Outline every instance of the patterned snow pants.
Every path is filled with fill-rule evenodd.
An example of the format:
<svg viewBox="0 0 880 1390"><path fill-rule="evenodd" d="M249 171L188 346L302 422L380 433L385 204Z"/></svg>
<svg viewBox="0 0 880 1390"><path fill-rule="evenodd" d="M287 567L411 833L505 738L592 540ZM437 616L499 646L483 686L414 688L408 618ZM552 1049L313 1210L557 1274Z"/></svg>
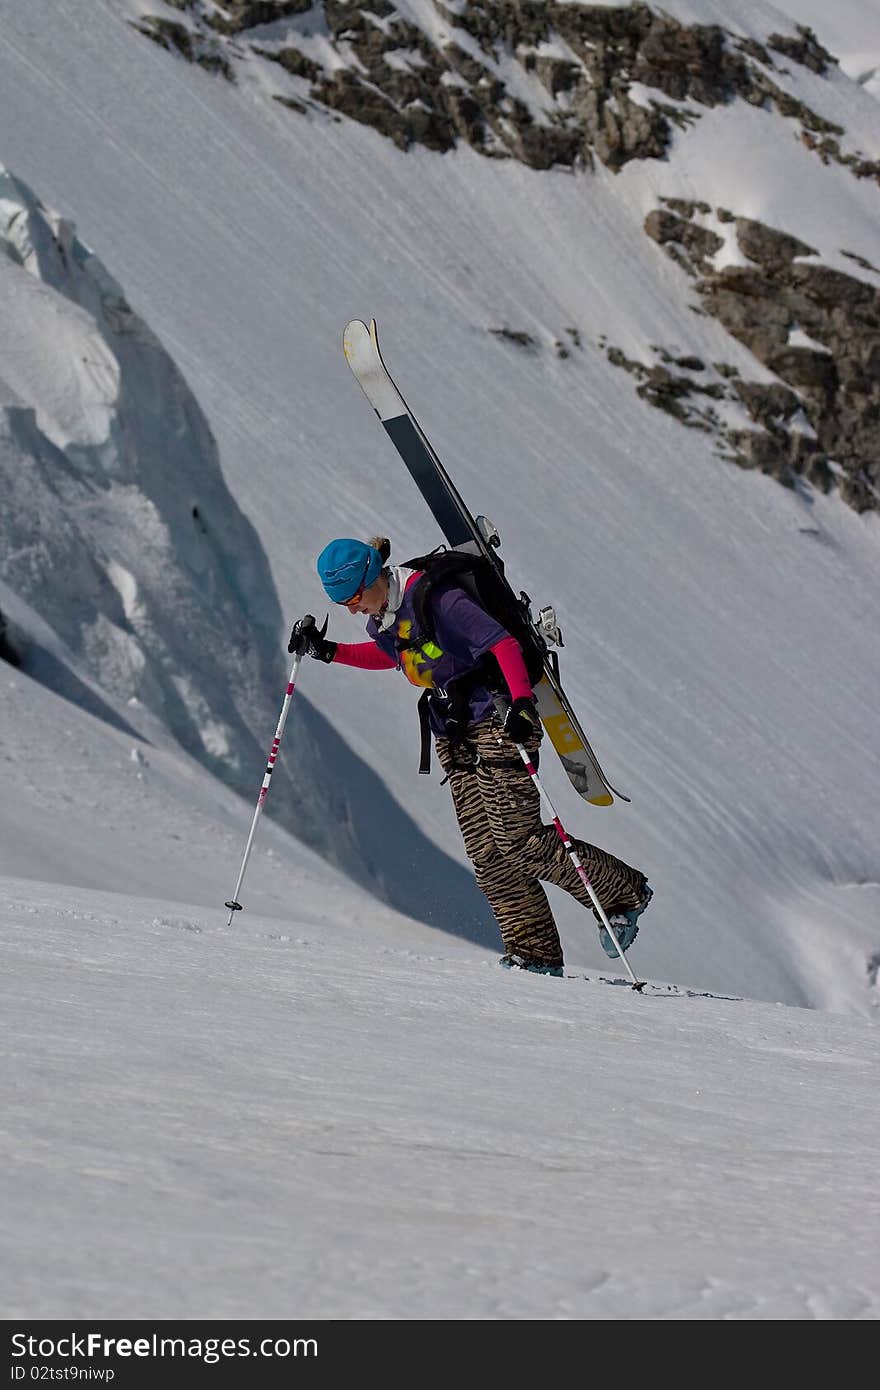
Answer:
<svg viewBox="0 0 880 1390"><path fill-rule="evenodd" d="M445 738L436 738L437 757L447 774L465 850L474 867L476 880L489 902L499 926L505 952L517 953L529 963L558 966L564 962L560 939L541 880L560 886L591 910L593 905L553 825L542 823L540 796L515 746L491 718L471 727L466 744L452 744ZM646 876L600 848L573 839L587 876L607 913L635 908L645 895ZM524 745L535 761L541 732Z"/></svg>

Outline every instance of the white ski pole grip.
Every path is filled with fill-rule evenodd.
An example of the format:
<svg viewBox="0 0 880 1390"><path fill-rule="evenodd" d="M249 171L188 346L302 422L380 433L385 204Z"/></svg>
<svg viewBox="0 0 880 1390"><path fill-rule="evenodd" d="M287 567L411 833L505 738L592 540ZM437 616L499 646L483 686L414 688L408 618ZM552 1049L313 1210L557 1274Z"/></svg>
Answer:
<svg viewBox="0 0 880 1390"><path fill-rule="evenodd" d="M555 808L546 791L528 752L522 744L511 739L551 816L555 828L577 873L580 878L616 949L634 990L641 993L645 982L640 982L634 974L620 946L618 939L598 898L571 839L562 825ZM510 705L499 695L495 700L496 712L503 723Z"/></svg>
<svg viewBox="0 0 880 1390"><path fill-rule="evenodd" d="M284 700L269 755L240 870L232 898L224 903L229 910L227 926L231 925L235 911L243 910L243 906L238 899L252 847L257 826L268 792L280 744L294 691L301 655L299 651L295 656L290 673Z"/></svg>

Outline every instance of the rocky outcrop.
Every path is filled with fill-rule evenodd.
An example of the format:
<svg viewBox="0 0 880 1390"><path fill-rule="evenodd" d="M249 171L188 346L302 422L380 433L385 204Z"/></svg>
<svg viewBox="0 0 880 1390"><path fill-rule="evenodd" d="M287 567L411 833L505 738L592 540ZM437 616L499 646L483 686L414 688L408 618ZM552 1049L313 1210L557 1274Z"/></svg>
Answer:
<svg viewBox="0 0 880 1390"><path fill-rule="evenodd" d="M646 4L597 5L521 0L433 0L437 23L430 32L409 21L387 0L174 0L185 22L145 16L139 31L188 59L231 78L247 42L260 57L272 59L296 82L275 95L294 111L328 109L375 128L404 150L416 143L441 153L464 141L488 157L515 158L536 169L600 162L616 171L632 159L663 158L676 128L699 119L700 110L740 99L799 121L804 143L824 160L837 159L859 177L880 178L880 167L857 152L844 152L839 141L846 132L785 90L786 64L796 63L822 77L835 65L809 28L797 26L794 35L771 34L765 44L733 35L718 25L686 25ZM519 68L513 93L510 68Z"/></svg>
<svg viewBox="0 0 880 1390"><path fill-rule="evenodd" d="M775 33L769 36L767 42L768 48L822 76L835 64L835 60L829 52L822 47L812 30L805 26L797 25L795 36L786 36Z"/></svg>
<svg viewBox="0 0 880 1390"><path fill-rule="evenodd" d="M232 66L217 44L183 24L166 18L147 15L139 22L132 25L137 31L167 50L178 54L190 62L195 63L212 73L220 74L230 81L234 80ZM182 9L186 0L170 0Z"/></svg>
<svg viewBox="0 0 880 1390"><path fill-rule="evenodd" d="M734 429L708 417L693 398L706 390L691 377L671 374L668 366L650 366L610 357L640 377L639 393L693 425L715 429L743 466L757 467L790 484L799 473L825 489L836 483L844 500L860 512L880 507L880 288L816 261L816 250L789 233L718 208L717 219L734 224L737 248L747 263L715 269L711 258L723 243L718 233L699 219L714 220L707 205L669 201L646 218L645 230L692 276L702 311L711 314L779 380L774 384L747 382L729 370L716 399L740 400L759 430Z"/></svg>
<svg viewBox="0 0 880 1390"><path fill-rule="evenodd" d="M206 22L219 33L227 35L236 35L257 26L269 24L284 18L305 13L313 8L312 0L226 0L206 15ZM189 9L196 8L192 0L182 0Z"/></svg>
<svg viewBox="0 0 880 1390"><path fill-rule="evenodd" d="M711 268L711 258L724 246L723 238L711 230L689 220L695 207L708 212L708 205L683 204L671 199L669 207L652 211L646 219L645 229L652 238L668 247L669 253L688 274L707 273ZM684 209L683 217L671 209Z"/></svg>
<svg viewBox="0 0 880 1390"><path fill-rule="evenodd" d="M845 146L846 131L788 89L793 64L819 79L834 75L836 61L803 24L759 42L714 25L686 24L646 3L610 5L554 0L441 0L401 13L391 0L173 0L181 21L145 17L141 31L182 56L233 78L240 61L267 60L279 79L275 100L299 114L333 113L373 127L404 151L417 143L442 154L464 141L486 157L518 160L535 169L600 163L617 172L631 159L664 158L676 129L698 121L704 110L739 100L797 123L802 143L824 161L837 161L856 176L880 182L880 164ZM716 318L778 379L779 390L741 379L721 363L697 371L662 353L651 363L620 362L639 376L639 393L689 426L716 432L740 463L761 468L788 483L801 474L825 488L836 481L844 498L859 510L877 506L878 396L877 290L868 281L816 264L814 251L795 236L698 201L669 199L649 214L644 227L692 280L700 303L693 308ZM725 243L725 223L733 225L744 264L716 270L715 260ZM725 401L745 410L755 429L734 429ZM495 335L533 351L512 329L498 327ZM864 257L849 251L854 266L875 273ZM568 357L570 347L560 336L556 355Z"/></svg>

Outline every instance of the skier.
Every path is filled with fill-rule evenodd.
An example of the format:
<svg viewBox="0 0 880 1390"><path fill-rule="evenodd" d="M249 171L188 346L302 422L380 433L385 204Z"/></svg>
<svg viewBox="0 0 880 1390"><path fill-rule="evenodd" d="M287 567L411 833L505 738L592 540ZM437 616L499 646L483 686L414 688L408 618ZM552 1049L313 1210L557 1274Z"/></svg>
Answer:
<svg viewBox="0 0 880 1390"><path fill-rule="evenodd" d="M519 643L453 579L428 591L433 630L430 641L422 641L414 630L416 590L421 576L418 570L386 564L391 551L388 539L376 538L369 543L347 538L331 541L318 556L317 570L327 596L353 614L367 615L368 642L347 644L329 640L310 614L296 621L288 648L318 660L373 670L401 669L412 683L423 688L421 706L434 737L437 756L447 776L465 849L498 923L505 952L501 965L561 976L564 956L542 880L558 885L592 910L590 899L553 826L541 822L540 797L514 744L524 745L536 766L543 731ZM623 950L629 949L638 932L638 919L653 896L644 874L597 847L576 840L575 847ZM618 956L608 932L600 926L600 940L608 956ZM499 691L506 695L503 720L495 704Z"/></svg>

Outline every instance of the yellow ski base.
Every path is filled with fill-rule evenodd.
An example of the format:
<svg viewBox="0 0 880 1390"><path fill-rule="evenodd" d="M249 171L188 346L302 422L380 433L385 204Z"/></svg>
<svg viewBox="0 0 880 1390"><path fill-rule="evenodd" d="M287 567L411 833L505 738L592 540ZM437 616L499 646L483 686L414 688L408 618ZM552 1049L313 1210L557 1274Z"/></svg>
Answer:
<svg viewBox="0 0 880 1390"><path fill-rule="evenodd" d="M581 797L594 806L609 806L614 804L614 797L607 787L592 751L581 736L556 694L546 675L534 689L543 726L569 777Z"/></svg>

